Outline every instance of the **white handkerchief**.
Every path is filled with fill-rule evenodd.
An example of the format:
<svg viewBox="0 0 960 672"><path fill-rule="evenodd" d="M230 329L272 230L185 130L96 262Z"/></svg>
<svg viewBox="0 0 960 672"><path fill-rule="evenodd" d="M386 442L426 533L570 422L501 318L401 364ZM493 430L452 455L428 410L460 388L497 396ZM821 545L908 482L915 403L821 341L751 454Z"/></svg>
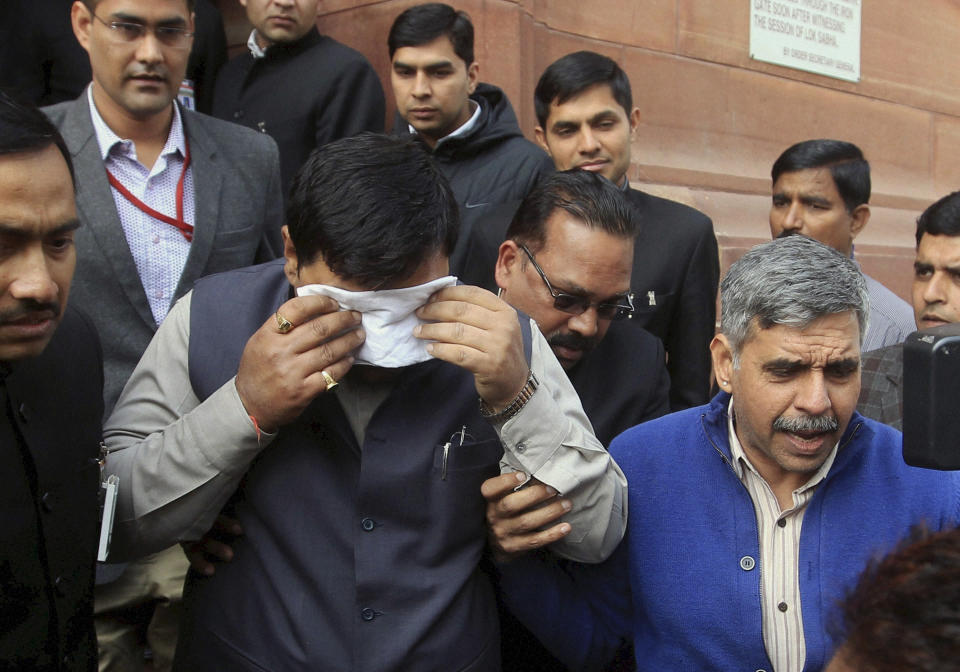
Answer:
<svg viewBox="0 0 960 672"><path fill-rule="evenodd" d="M456 276L446 276L424 284L399 289L377 290L356 292L319 284L301 286L297 290L298 296L315 295L328 296L338 302L342 310L354 310L362 313L362 325L366 333L365 341L356 355L356 363L386 368L398 368L432 359L426 350L427 341L413 337L413 329L422 322L414 313L433 293L457 283Z"/></svg>

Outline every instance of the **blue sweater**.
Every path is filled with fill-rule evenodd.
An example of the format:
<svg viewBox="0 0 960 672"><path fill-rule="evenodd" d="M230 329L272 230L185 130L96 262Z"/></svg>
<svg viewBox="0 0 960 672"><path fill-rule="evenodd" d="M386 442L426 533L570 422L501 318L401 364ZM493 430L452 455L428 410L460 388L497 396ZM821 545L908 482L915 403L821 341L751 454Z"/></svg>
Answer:
<svg viewBox="0 0 960 672"><path fill-rule="evenodd" d="M610 449L629 481L629 522L627 535L615 554L604 564L560 566L545 553L502 565L502 587L514 612L573 670L599 668L623 638L632 638L640 670L773 670L762 637L758 528L752 500L730 465L731 456L727 433L728 394L721 393L708 405L676 413L630 429L615 440ZM935 530L960 521L960 474L911 468L902 461L900 432L854 413L832 468L809 502L803 521L799 554L801 603L807 654L805 670L819 670L827 663L836 644L829 633L837 606L871 557L889 551L914 524L923 522Z"/></svg>

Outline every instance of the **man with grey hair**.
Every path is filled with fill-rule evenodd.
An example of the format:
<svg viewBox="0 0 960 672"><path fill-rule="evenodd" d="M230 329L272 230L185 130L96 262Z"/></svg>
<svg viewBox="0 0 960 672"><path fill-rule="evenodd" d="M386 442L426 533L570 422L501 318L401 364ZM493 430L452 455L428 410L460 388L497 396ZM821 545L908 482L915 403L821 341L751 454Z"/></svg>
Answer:
<svg viewBox="0 0 960 672"><path fill-rule="evenodd" d="M611 559L601 565L558 568L553 560L534 554L501 564L502 588L516 614L573 670L602 667L623 640L631 641L643 669L742 669L796 672L823 668L837 645L826 628L833 608L853 584L866 560L890 549L915 523L938 529L955 524L960 508L960 474L928 471L903 464L900 433L854 412L860 385L860 347L867 324L869 299L863 278L853 260L805 236L794 236L757 246L732 266L721 286L721 330L710 346L721 392L710 403L639 425L616 438L609 449L629 480L628 533ZM500 511L528 507L526 523L539 526L551 522L528 493L492 493L487 485L488 515L494 535Z"/></svg>

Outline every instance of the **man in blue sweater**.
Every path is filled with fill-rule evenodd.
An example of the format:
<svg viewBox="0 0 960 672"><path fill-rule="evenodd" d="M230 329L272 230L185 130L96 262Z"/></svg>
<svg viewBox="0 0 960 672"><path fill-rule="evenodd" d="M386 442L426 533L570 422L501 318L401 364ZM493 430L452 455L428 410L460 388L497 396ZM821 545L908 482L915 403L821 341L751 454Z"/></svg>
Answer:
<svg viewBox="0 0 960 672"><path fill-rule="evenodd" d="M860 385L860 345L868 322L869 298L862 275L850 258L802 235L759 245L734 264L721 286L721 331L710 344L720 392L708 405L676 413L630 429L615 440L610 449L629 481L629 524L625 539L608 562L560 571L547 555L534 555L501 565L504 591L518 616L574 670L600 668L623 640L631 640L644 669L801 671L822 669L835 647L828 626L836 607L870 556L888 551L917 522L936 530L954 523L960 514L960 474L928 471L903 464L900 433L854 412ZM491 529L499 538L503 513L536 503L536 491L507 494L500 478L485 483ZM545 510L533 508L520 517L530 529L550 522ZM554 525L531 540L534 545L562 536L563 528Z"/></svg>

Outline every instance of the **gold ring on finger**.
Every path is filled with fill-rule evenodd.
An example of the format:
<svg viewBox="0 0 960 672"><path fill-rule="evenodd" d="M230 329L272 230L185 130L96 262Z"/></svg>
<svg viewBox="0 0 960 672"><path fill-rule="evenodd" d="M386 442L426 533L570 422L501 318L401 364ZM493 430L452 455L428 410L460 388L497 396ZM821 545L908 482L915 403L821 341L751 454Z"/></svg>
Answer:
<svg viewBox="0 0 960 672"><path fill-rule="evenodd" d="M325 369L320 372L326 384L326 389L330 390L337 386L338 383Z"/></svg>
<svg viewBox="0 0 960 672"><path fill-rule="evenodd" d="M281 334L284 334L288 332L293 328L293 324L289 320L284 317L277 311L275 315L276 320L278 329Z"/></svg>

